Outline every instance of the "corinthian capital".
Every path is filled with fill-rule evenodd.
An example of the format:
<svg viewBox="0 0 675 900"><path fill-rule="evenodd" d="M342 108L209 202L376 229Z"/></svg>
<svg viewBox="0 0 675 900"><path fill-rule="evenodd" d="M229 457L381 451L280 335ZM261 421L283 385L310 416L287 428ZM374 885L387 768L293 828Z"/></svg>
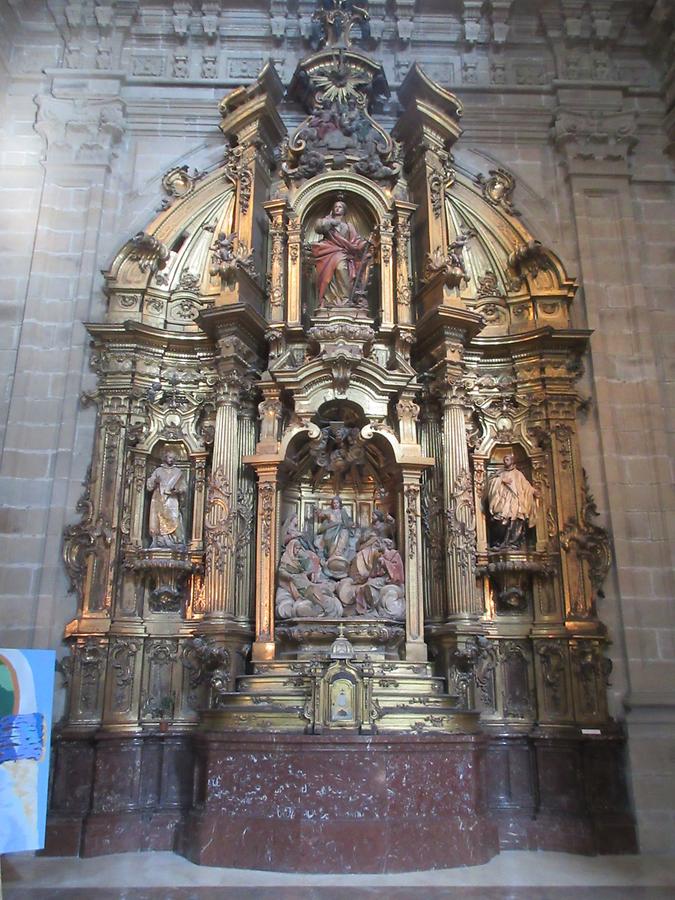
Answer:
<svg viewBox="0 0 675 900"><path fill-rule="evenodd" d="M572 174L616 174L627 169L628 157L637 142L635 114L631 112L590 110L577 110L560 108L557 113L552 132L553 141L563 153L567 164Z"/></svg>
<svg viewBox="0 0 675 900"><path fill-rule="evenodd" d="M44 139L46 147L45 157L48 163L55 163L63 165L108 165L115 154L115 149L125 133L125 104L120 98L110 97L92 98L80 96L64 97L50 93L36 97L38 112L35 125L36 130Z"/></svg>

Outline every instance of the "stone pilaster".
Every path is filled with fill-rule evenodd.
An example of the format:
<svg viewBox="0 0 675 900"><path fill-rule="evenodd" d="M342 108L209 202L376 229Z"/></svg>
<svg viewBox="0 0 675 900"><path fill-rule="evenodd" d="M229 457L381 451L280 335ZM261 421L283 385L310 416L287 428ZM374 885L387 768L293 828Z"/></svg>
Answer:
<svg viewBox="0 0 675 900"><path fill-rule="evenodd" d="M672 627L672 617L665 612L673 591L673 503L670 441L666 427L667 391L663 386L659 344L654 331L655 302L646 289L650 243L668 239L657 236L660 225L639 219L640 188L634 181L632 153L640 138L635 114L619 91L586 96L584 108L573 108L562 92L553 137L566 172L576 228L587 323L591 329L592 371L599 430L602 436L602 459L584 456L592 485L605 482L607 495L598 497L601 513L605 505L612 532L618 604L615 627L624 627L629 691L625 699L634 791L643 846L665 849L664 834L672 834L672 812L660 798L670 790L666 779L656 775L658 760L673 752L672 723L675 718L674 663L672 651L660 637Z"/></svg>

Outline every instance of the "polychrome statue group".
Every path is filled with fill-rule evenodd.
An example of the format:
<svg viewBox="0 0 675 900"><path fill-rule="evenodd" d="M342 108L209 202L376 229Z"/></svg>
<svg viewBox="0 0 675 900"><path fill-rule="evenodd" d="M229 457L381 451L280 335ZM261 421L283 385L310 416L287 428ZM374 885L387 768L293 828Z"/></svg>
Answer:
<svg viewBox="0 0 675 900"><path fill-rule="evenodd" d="M375 510L371 524L365 528L355 525L340 497L335 496L329 507L318 511L314 537L299 530L297 514L292 514L285 523L282 531L283 551L278 568L278 584L276 596L277 615L281 618L337 618L361 616L402 620L405 616L404 581L403 561L393 541L394 518L380 510Z"/></svg>

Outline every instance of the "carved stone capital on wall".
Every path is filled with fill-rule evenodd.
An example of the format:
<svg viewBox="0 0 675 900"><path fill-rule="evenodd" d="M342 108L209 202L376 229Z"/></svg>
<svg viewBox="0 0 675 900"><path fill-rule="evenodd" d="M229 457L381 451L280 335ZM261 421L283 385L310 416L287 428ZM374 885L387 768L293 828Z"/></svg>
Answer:
<svg viewBox="0 0 675 900"><path fill-rule="evenodd" d="M52 93L38 95L36 102L38 110L34 129L43 137L46 147L45 160L48 164L105 166L110 164L124 135L126 127L126 105L120 97L92 97L87 93L85 84L81 93L75 96L56 96Z"/></svg>
<svg viewBox="0 0 675 900"><path fill-rule="evenodd" d="M633 112L558 108L552 130L552 137L556 145L562 152L570 174L627 174L629 156L638 139L636 132L636 118Z"/></svg>

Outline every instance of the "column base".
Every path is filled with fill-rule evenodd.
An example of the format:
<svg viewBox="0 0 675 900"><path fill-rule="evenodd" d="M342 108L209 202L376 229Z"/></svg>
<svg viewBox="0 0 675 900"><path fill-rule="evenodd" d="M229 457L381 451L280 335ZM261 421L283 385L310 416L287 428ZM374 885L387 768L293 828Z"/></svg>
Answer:
<svg viewBox="0 0 675 900"><path fill-rule="evenodd" d="M257 662L275 660L276 646L275 642L268 642L256 641L252 644L251 655L252 661Z"/></svg>
<svg viewBox="0 0 675 900"><path fill-rule="evenodd" d="M405 660L409 662L428 662L428 649L426 644L422 640L417 642L405 642Z"/></svg>

